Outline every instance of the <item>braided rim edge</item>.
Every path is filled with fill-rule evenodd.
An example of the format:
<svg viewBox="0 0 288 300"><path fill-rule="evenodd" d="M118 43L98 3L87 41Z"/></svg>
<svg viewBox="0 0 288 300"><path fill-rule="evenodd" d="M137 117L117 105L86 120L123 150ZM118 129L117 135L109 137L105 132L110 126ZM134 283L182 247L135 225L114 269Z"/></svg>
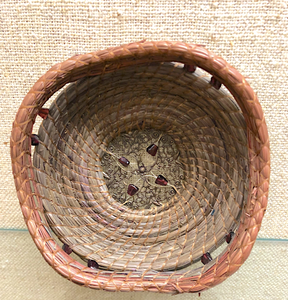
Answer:
<svg viewBox="0 0 288 300"><path fill-rule="evenodd" d="M267 206L270 170L270 153L268 132L261 106L255 93L242 75L224 60L200 45L166 41L150 42L142 41L87 54L77 55L61 63L55 65L37 81L25 97L16 115L12 130L10 143L11 151L12 168L18 197L26 225L36 245L47 262L61 275L78 284L98 289L104 289L110 291L151 291L171 293L198 292L209 288L218 284L234 273L242 265L249 255L256 239ZM59 247L46 230L38 211L43 209L34 178L31 156L31 136L34 122L39 111L44 104L52 95L66 84L86 76L94 76L106 72L112 72L117 69L149 62L162 62L175 61L189 65L195 65L205 70L226 86L237 102L241 109L247 124L248 149L250 165L250 178L247 204L241 216L240 224L233 241L222 256L218 259L214 265L198 276L161 279L141 276L131 278L124 273L122 277L111 271L106 271L104 275L91 272L84 266L70 257ZM37 199L37 206L33 198Z"/></svg>

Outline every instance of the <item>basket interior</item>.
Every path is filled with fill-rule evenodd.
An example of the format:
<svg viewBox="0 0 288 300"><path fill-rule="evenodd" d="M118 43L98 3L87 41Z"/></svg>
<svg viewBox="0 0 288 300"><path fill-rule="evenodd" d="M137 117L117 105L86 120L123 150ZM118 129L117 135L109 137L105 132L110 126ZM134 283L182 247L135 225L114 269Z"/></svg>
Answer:
<svg viewBox="0 0 288 300"><path fill-rule="evenodd" d="M211 76L199 69L192 73L186 70L181 64L167 63L156 63L126 68L97 76L84 78L66 86L52 104L47 119L42 122L39 131L40 144L36 147L33 157L35 177L49 226L61 241L66 244L83 260L95 260L101 269L116 271L172 271L195 266L205 252L210 252L214 260L213 252L225 242L225 236L239 227L239 219L247 199L249 177L246 126L243 115L231 95L224 89L217 90L209 83ZM127 192L129 185L137 186L138 190L132 197ZM160 185L155 182L159 174L166 179L167 185ZM147 150L152 145L159 147L154 157ZM118 161L123 156L131 163L125 167Z"/></svg>

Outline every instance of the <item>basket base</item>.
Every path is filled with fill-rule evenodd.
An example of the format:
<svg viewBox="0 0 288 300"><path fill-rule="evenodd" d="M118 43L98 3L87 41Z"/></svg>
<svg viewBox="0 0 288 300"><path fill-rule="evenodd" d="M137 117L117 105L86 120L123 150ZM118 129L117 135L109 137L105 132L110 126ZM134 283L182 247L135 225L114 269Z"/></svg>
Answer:
<svg viewBox="0 0 288 300"><path fill-rule="evenodd" d="M162 205L168 202L176 193L181 188L184 177L184 173L181 167L180 153L173 138L166 133L152 129L150 130L132 131L128 133L123 133L112 140L109 145L108 150L101 159L101 164L103 168L104 176L107 186L112 197L123 204L132 209L148 209Z"/></svg>

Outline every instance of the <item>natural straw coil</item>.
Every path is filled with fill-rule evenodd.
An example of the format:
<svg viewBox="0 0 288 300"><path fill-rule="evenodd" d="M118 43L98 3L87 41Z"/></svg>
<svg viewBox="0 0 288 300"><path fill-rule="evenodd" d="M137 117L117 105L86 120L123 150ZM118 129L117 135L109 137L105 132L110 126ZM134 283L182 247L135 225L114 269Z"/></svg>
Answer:
<svg viewBox="0 0 288 300"><path fill-rule="evenodd" d="M16 116L11 137L11 155L16 189L26 224L38 248L47 262L59 273L73 282L93 288L115 291L153 291L173 293L200 292L221 282L236 271L246 260L256 239L267 204L270 168L268 133L262 110L257 97L243 76L226 62L201 46L176 42L142 42L76 56L53 67L37 81L24 99ZM38 114L45 116L37 136L32 135L33 124ZM60 94L48 110L42 108L46 101L61 88ZM31 142L36 145L32 160ZM64 244L63 251L58 239Z"/></svg>

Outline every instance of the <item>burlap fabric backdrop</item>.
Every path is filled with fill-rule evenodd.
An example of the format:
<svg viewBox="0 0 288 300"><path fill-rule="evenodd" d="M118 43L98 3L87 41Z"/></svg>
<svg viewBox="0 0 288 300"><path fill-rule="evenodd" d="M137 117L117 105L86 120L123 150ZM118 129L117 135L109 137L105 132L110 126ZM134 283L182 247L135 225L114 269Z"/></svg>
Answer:
<svg viewBox="0 0 288 300"><path fill-rule="evenodd" d="M288 188L288 112L287 101L288 87L287 83L288 63L288 1L209 1L161 0L153 1L127 0L71 1L22 1L2 0L0 4L0 110L1 114L0 151L1 184L0 189L0 225L1 229L0 264L1 271L0 288L0 299L67 299L73 296L75 300L89 297L141 299L147 297L147 293L113 294L84 289L64 280L47 265L40 255L26 231L22 232L25 227L15 190L11 169L9 142L13 119L23 98L35 81L54 64L64 60L77 53L83 53L144 39L151 40L176 40L201 44L220 55L247 77L251 85L257 93L264 111L269 131L271 146L271 164L272 168L268 208L259 234L259 238L271 240L257 242L250 257L238 273L219 286L201 295L202 299L231 299L233 291L235 299L287 299L284 282L288 280L287 246L288 230L286 192ZM163 299L168 296L149 293L149 297ZM190 299L193 295L182 295L178 297ZM285 239L280 242L270 239Z"/></svg>

